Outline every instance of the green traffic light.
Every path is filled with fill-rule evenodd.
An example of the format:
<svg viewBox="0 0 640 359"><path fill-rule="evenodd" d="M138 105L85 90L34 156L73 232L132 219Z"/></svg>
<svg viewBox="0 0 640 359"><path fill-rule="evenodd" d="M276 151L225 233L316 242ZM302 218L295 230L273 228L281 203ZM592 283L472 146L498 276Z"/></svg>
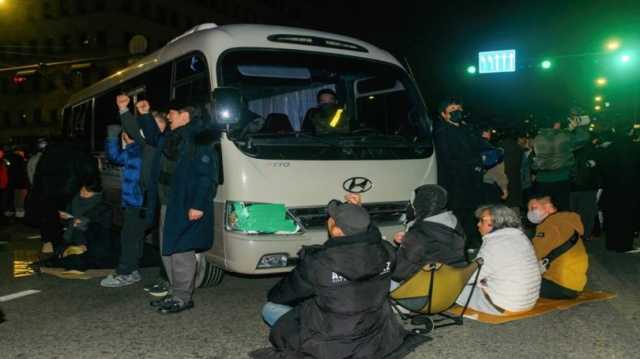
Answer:
<svg viewBox="0 0 640 359"><path fill-rule="evenodd" d="M629 54L625 54L621 56L620 59L622 63L629 63L627 62L631 61L631 56Z"/></svg>
<svg viewBox="0 0 640 359"><path fill-rule="evenodd" d="M541 67L546 70L547 69L551 68L552 65L550 61L549 60L545 60L541 63Z"/></svg>
<svg viewBox="0 0 640 359"><path fill-rule="evenodd" d="M468 67L467 68L467 72L470 74L475 74L477 70L475 66L470 66Z"/></svg>

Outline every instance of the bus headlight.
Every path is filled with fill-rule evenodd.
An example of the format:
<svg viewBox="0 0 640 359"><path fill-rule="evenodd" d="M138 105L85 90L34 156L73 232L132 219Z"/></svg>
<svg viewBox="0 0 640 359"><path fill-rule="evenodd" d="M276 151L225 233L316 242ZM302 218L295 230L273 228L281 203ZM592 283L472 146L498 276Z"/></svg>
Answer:
<svg viewBox="0 0 640 359"><path fill-rule="evenodd" d="M283 204L257 203L228 201L226 204L225 219L226 220L225 227L227 231L239 232L249 234L296 234L302 232L302 228Z"/></svg>
<svg viewBox="0 0 640 359"><path fill-rule="evenodd" d="M279 253L277 254L271 254L263 255L260 259L257 265L257 269L261 269L280 268L288 266L288 255L284 253Z"/></svg>

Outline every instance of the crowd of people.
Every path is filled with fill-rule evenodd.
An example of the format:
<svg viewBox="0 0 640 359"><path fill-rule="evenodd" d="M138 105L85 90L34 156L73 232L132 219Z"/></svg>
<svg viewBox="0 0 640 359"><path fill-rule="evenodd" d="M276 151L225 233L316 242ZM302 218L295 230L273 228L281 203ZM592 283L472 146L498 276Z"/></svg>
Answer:
<svg viewBox="0 0 640 359"><path fill-rule="evenodd" d="M640 252L634 247L640 191L634 187L640 176L640 163L633 131L620 128L593 136L581 114L572 112L565 121L540 121L538 132L514 131L496 140L491 124L476 125L463 115L463 104L457 99L444 101L433 124L439 184L422 185L411 192L403 230L394 236L392 243L385 241L362 204L362 196L351 194L327 204L327 242L301 249L299 264L270 290L261 316L271 328L270 340L274 347L251 353L254 358L304 357L333 358L361 357L366 358L401 357L425 340L403 328L388 301L389 294L427 265L437 263L464 268L476 258L482 258L482 267L460 294L456 302L483 313L502 316L532 310L539 298L575 299L586 286L589 261L585 242L597 237L596 230L606 233L606 249L630 253ZM27 203L26 220L40 227L43 253L50 253L66 267L85 269L91 267L115 267L115 272L99 282L104 287L122 287L142 281L139 269L145 235L154 225L158 227L161 258L168 282L151 288L163 298L149 302L161 314L178 313L193 307L197 253L211 248L213 240L213 201L217 188L219 165L215 146L219 133L197 107L173 101L164 112L153 111L146 99L133 104L128 96L120 95L114 100L119 112L118 124L108 126L105 152L108 161L122 168L120 205L123 217L118 246L111 241L112 208L104 198L97 159L69 145L38 143L38 153L29 159L19 151L0 151L0 183L4 216L25 217L25 197ZM336 94L325 91L318 95L319 100ZM9 207L9 193L15 200Z"/></svg>

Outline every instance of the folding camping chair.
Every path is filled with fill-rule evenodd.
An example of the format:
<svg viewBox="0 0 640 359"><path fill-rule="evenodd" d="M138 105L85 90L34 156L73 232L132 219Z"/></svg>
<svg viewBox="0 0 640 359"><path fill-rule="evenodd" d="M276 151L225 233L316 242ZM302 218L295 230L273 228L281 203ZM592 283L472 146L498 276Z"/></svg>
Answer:
<svg viewBox="0 0 640 359"><path fill-rule="evenodd" d="M463 324L463 317L476 286L483 262L482 258L477 258L465 267L458 268L439 263L425 265L422 269L405 281L397 288L390 293L392 305L400 315L403 320L410 320L413 325L424 326L424 328L414 329L414 333L425 334L436 328ZM443 313L455 304L456 300L474 274L476 272L470 295L460 315L461 316L453 316ZM406 308L411 314L404 314L398 307ZM440 317L434 320L431 316L439 315Z"/></svg>

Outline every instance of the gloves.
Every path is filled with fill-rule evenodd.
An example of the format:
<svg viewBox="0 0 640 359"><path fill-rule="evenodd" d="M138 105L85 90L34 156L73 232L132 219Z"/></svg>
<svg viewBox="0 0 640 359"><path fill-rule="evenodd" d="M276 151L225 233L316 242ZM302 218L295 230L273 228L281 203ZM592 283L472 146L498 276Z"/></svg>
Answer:
<svg viewBox="0 0 640 359"><path fill-rule="evenodd" d="M112 139L117 138L118 138L120 134L122 131L122 127L119 125L113 124L115 125L108 125L107 128L107 137Z"/></svg>

